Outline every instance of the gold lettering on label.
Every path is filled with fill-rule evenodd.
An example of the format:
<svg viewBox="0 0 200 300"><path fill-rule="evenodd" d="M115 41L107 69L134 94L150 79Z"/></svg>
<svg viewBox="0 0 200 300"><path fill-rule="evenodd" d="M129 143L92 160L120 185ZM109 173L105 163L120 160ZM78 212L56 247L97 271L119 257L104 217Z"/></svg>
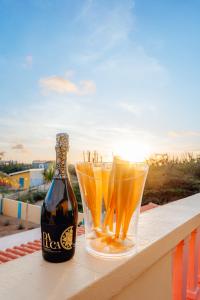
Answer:
<svg viewBox="0 0 200 300"><path fill-rule="evenodd" d="M47 248L54 250L58 249L62 249L63 248L61 246L62 245L63 246L62 244L60 245L60 242L58 241L52 241L51 238L50 234L45 232L43 232L43 245L46 249ZM67 248L63 247L64 249L70 249L72 248Z"/></svg>
<svg viewBox="0 0 200 300"><path fill-rule="evenodd" d="M49 248L53 250L57 249L61 249L61 247L59 241L58 242L54 241L52 241L49 233L43 232L43 243L44 247Z"/></svg>
<svg viewBox="0 0 200 300"><path fill-rule="evenodd" d="M57 244L55 241L51 241L50 244L50 248L52 249L56 249L57 247L56 248Z"/></svg>
<svg viewBox="0 0 200 300"><path fill-rule="evenodd" d="M50 237L49 233L43 232L43 241L44 247L49 248L50 248L49 241L51 240Z"/></svg>

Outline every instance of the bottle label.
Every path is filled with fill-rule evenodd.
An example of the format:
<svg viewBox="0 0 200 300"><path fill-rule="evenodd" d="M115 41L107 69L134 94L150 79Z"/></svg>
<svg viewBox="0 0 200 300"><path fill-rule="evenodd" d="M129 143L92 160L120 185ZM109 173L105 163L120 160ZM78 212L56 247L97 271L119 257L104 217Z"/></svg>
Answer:
<svg viewBox="0 0 200 300"><path fill-rule="evenodd" d="M66 225L51 225L43 224L42 227L42 244L43 250L50 252L61 252L65 251L70 250L75 246L75 237L74 239L75 226L70 226L66 228Z"/></svg>

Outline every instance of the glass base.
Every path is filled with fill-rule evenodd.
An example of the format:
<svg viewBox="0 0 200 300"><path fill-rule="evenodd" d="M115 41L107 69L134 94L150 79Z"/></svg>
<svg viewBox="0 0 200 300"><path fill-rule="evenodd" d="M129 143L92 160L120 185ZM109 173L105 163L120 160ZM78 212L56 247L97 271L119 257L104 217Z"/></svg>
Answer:
<svg viewBox="0 0 200 300"><path fill-rule="evenodd" d="M118 240L106 241L106 242L101 240L103 239L95 238L97 239L86 239L86 248L87 252L88 252L94 256L103 258L107 259L114 258L120 258L124 257L131 256L137 253L137 248L136 243L133 243L133 241L129 239L124 240L126 241Z"/></svg>

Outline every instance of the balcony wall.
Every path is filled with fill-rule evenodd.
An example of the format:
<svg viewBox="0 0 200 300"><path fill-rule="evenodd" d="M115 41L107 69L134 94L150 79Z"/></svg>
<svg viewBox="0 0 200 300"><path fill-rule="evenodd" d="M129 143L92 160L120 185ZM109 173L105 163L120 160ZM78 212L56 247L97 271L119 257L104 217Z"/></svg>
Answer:
<svg viewBox="0 0 200 300"><path fill-rule="evenodd" d="M3 299L41 299L79 299L93 299L97 300L107 299L160 300L199 299L199 254L200 240L199 236L200 216L200 194L199 194L156 208L141 214L139 224L139 230L138 251L134 256L117 260L104 260L88 255L84 248L84 237L80 237L77 242L76 255L71 261L60 264L53 264L45 262L42 258L40 251L22 258L7 263L0 266L0 294Z"/></svg>
<svg viewBox="0 0 200 300"><path fill-rule="evenodd" d="M41 206L31 204L11 199L5 197L5 198L0 199L0 207L1 209L0 213L1 213L6 216L15 217L19 219L25 220L38 224L40 224L41 209ZM78 218L78 222L81 222L83 219L83 213L79 213Z"/></svg>

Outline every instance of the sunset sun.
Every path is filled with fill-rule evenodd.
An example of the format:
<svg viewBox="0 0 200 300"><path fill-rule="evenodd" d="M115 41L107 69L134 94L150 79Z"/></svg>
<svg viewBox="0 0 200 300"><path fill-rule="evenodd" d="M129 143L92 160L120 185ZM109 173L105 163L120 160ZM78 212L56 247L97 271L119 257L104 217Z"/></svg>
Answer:
<svg viewBox="0 0 200 300"><path fill-rule="evenodd" d="M151 149L150 145L147 144L139 141L126 141L122 140L124 141L119 141L118 144L114 146L113 154L121 157L122 159L133 162L142 162L146 160L150 155L151 151Z"/></svg>

